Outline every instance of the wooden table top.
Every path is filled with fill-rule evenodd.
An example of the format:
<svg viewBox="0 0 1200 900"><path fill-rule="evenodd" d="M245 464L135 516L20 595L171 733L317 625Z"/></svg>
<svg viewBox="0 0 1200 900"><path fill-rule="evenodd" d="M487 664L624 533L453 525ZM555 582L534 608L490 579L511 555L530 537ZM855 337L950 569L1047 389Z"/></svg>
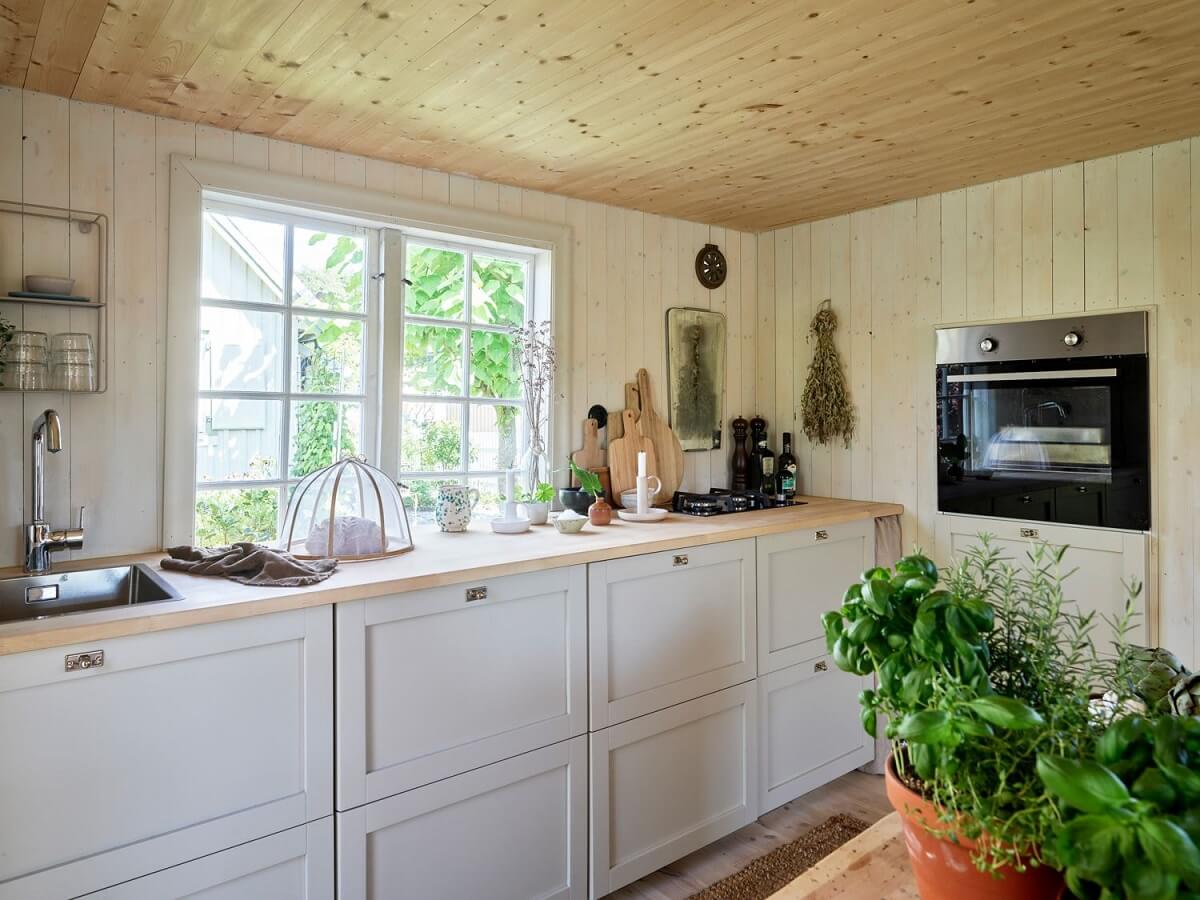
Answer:
<svg viewBox="0 0 1200 900"><path fill-rule="evenodd" d="M899 815L893 812L816 864L772 896L769 900L920 900L911 871Z"/></svg>

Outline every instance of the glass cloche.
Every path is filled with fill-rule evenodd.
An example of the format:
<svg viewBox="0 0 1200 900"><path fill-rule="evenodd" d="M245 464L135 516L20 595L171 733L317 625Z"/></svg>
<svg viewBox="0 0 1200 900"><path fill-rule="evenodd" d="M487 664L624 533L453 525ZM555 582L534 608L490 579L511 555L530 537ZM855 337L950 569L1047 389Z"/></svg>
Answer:
<svg viewBox="0 0 1200 900"><path fill-rule="evenodd" d="M309 475L295 488L288 506L281 538L281 549L301 559L336 558L346 561L377 559L395 556L413 548L412 536L403 502L396 484L384 473L360 458L348 457Z"/></svg>

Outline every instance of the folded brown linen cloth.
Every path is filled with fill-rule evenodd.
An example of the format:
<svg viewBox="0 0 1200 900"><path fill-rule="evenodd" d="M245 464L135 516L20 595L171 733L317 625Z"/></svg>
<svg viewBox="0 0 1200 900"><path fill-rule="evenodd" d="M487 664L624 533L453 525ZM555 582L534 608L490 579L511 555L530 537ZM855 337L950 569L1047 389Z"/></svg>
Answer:
<svg viewBox="0 0 1200 900"><path fill-rule="evenodd" d="M166 549L169 556L160 562L163 569L186 572L194 575L221 576L242 584L263 586L300 587L315 584L328 578L338 566L338 559L299 560L287 553L248 542L238 542L228 547L202 548L179 546Z"/></svg>

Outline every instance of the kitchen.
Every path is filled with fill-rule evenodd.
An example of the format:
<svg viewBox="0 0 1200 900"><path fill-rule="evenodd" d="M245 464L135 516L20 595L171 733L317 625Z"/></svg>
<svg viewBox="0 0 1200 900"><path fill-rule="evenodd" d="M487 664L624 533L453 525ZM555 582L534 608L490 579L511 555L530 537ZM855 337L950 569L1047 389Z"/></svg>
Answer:
<svg viewBox="0 0 1200 900"><path fill-rule="evenodd" d="M225 884L233 897L588 896L656 888L685 897L738 870L755 854L709 852L674 883L658 870L718 842L791 834L778 808L817 797L840 813L871 791L885 813L882 779L854 771L877 758L854 699L865 682L832 664L817 619L864 570L922 546L940 564L989 530L1019 559L1032 540L1069 545L1080 595L1109 612L1123 602L1122 580L1143 581L1140 644L1168 646L1195 663L1194 313L1200 298L1200 154L1186 3L1136 3L1121 13L1068 3L1060 10L881 10L716 9L706 34L667 5L589 11L594 37L572 20L583 7L517 2L490 9L399 3L362 13L333 2L327 26L305 8L267 2L233 21L156 1L145 18L105 4L27 9L0 92L0 283L10 296L33 274L70 278L90 307L0 299L0 316L21 333L89 334L96 359L91 390L0 390L5 578L21 578L29 524L41 521L71 547L47 554L53 577L136 562L181 599L0 623L0 694L8 723L0 897L184 897ZM1053 341L1085 362L1113 314L1145 323L1131 354L1144 359L1142 521L1061 515L1053 500L1091 482L1054 482L1051 502L1023 487L1017 513L954 503L967 488L995 489L985 443L953 421L947 378L985 374L1033 339L1003 329L1052 322ZM608 469L624 409L651 416L687 441L659 522L613 520L569 536L548 524L496 535L490 520L529 517L502 504L530 484L504 421L528 422L526 393L480 365L473 345L508 333L492 282L519 277L528 321L551 321L557 358L538 481L552 482L558 522L568 455L594 443ZM384 560L342 562L328 579L307 588L258 587L162 570L163 548L279 537L299 482L347 451L406 485L409 550ZM683 431L671 310L702 314L722 328L715 428ZM813 322L827 305L854 430L817 442L805 433ZM736 500L713 492L761 475L754 420L764 421L775 477L790 433L800 506L703 515ZM305 318L344 326L332 340L353 343L359 368L334 389L296 388L321 373L304 354ZM950 34L986 55L1008 42L1006 90L934 48ZM1002 429L1097 427L1068 420L1082 399L1043 395ZM481 497L465 533L440 532L434 510L444 481ZM303 300L302 271L331 272L358 291L358 306ZM942 355L937 332L961 328L996 344L997 362ZM1038 83L1046 60L1105 86L1112 103ZM652 154L659 111L674 130L711 116L713 149L701 154L672 133ZM292 433L332 410L334 433L308 463ZM776 58L808 115L760 78ZM696 93L644 87L669 78L714 74ZM928 123L895 112L900 89L926 104ZM410 302L447 259L455 271L495 276L443 280ZM327 266L341 237L362 257L348 269ZM412 434L449 436L449 461L432 440L410 456ZM486 58L504 74L489 87L468 64ZM253 297L231 290L249 270L265 274ZM35 455L45 460L42 515L33 492ZM532 865L517 877L498 832ZM1127 73L1122 54L1135 55L1159 80ZM364 78L337 66L348 52L362 53ZM739 75L731 60L754 47L763 57ZM940 113L950 149L928 150ZM469 108L493 101L498 132ZM916 50L888 48L895 34L910 36ZM743 134L764 149L741 160ZM954 473L959 435L972 445ZM654 441L656 476L670 454Z"/></svg>

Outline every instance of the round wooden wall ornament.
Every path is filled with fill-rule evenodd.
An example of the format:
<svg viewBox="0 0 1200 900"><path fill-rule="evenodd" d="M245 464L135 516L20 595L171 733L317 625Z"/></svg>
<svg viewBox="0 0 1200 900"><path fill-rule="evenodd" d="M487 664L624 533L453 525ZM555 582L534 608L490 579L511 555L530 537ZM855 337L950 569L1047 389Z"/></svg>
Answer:
<svg viewBox="0 0 1200 900"><path fill-rule="evenodd" d="M695 270L698 279L703 286L711 290L721 286L725 281L727 274L727 265L725 257L716 244L706 244L697 254L695 262Z"/></svg>

